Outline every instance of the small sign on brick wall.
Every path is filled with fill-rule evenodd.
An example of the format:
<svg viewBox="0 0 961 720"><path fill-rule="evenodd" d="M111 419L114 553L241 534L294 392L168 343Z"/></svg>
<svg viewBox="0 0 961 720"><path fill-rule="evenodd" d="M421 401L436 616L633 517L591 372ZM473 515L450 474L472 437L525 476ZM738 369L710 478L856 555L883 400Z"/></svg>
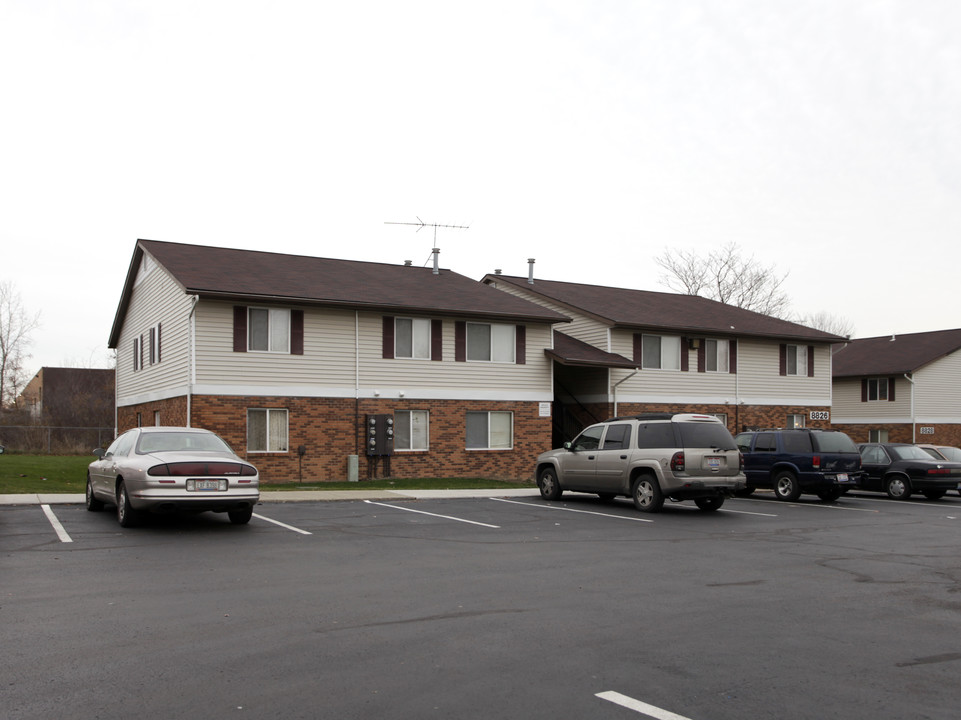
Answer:
<svg viewBox="0 0 961 720"><path fill-rule="evenodd" d="M933 435L936 429L932 426L921 426L919 430L920 434L925 435Z"/></svg>

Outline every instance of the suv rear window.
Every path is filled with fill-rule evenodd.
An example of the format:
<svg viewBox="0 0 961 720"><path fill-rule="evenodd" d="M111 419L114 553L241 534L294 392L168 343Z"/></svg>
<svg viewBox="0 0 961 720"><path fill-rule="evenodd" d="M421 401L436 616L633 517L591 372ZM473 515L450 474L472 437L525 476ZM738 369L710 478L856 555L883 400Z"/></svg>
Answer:
<svg viewBox="0 0 961 720"><path fill-rule="evenodd" d="M782 435L782 441L785 452L803 454L812 452L811 434L804 432L784 432Z"/></svg>
<svg viewBox="0 0 961 720"><path fill-rule="evenodd" d="M850 438L845 434L841 432L826 432L822 433L811 433L818 451L824 452L857 453L858 449Z"/></svg>
<svg viewBox="0 0 961 720"><path fill-rule="evenodd" d="M675 423L680 429L683 448L714 448L722 450L736 450L733 439L726 427L720 423L708 422L681 422Z"/></svg>
<svg viewBox="0 0 961 720"><path fill-rule="evenodd" d="M659 423L638 424L638 429L637 448L642 449L665 448L673 448L677 446L673 429L673 423L669 422L661 422Z"/></svg>

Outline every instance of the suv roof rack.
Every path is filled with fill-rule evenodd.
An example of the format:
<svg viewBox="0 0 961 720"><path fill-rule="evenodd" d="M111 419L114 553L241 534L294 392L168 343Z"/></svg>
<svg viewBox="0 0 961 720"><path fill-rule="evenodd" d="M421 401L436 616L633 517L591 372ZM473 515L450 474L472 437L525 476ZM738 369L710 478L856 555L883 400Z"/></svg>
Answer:
<svg viewBox="0 0 961 720"><path fill-rule="evenodd" d="M653 412L649 413L643 413L634 415L613 417L603 422L610 422L628 420L632 419L639 420L672 420L676 413L660 413Z"/></svg>

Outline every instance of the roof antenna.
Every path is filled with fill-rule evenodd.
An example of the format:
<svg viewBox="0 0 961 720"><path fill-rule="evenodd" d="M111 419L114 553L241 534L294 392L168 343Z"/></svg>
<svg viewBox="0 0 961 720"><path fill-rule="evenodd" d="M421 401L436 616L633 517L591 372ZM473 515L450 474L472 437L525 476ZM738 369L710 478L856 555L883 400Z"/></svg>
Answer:
<svg viewBox="0 0 961 720"><path fill-rule="evenodd" d="M470 226L464 226L433 223L427 223L421 220L417 215L417 222L397 222L385 221L385 224L417 226L417 233L425 226L434 228L434 241L431 255L433 259L433 274L439 274L439 256L440 250L437 246L437 228L462 229L469 229Z"/></svg>

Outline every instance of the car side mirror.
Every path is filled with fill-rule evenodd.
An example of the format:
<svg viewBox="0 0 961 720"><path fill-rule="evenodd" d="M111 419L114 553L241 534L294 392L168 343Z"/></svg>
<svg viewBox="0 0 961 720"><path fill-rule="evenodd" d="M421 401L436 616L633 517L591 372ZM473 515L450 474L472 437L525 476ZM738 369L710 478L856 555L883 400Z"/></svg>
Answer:
<svg viewBox="0 0 961 720"><path fill-rule="evenodd" d="M567 451L572 451L572 443L568 441L569 442L564 442L563 445L564 449L569 450Z"/></svg>
<svg viewBox="0 0 961 720"><path fill-rule="evenodd" d="M102 459L105 454L105 450L102 448L98 447L93 450L93 454L99 458L100 459Z"/></svg>

